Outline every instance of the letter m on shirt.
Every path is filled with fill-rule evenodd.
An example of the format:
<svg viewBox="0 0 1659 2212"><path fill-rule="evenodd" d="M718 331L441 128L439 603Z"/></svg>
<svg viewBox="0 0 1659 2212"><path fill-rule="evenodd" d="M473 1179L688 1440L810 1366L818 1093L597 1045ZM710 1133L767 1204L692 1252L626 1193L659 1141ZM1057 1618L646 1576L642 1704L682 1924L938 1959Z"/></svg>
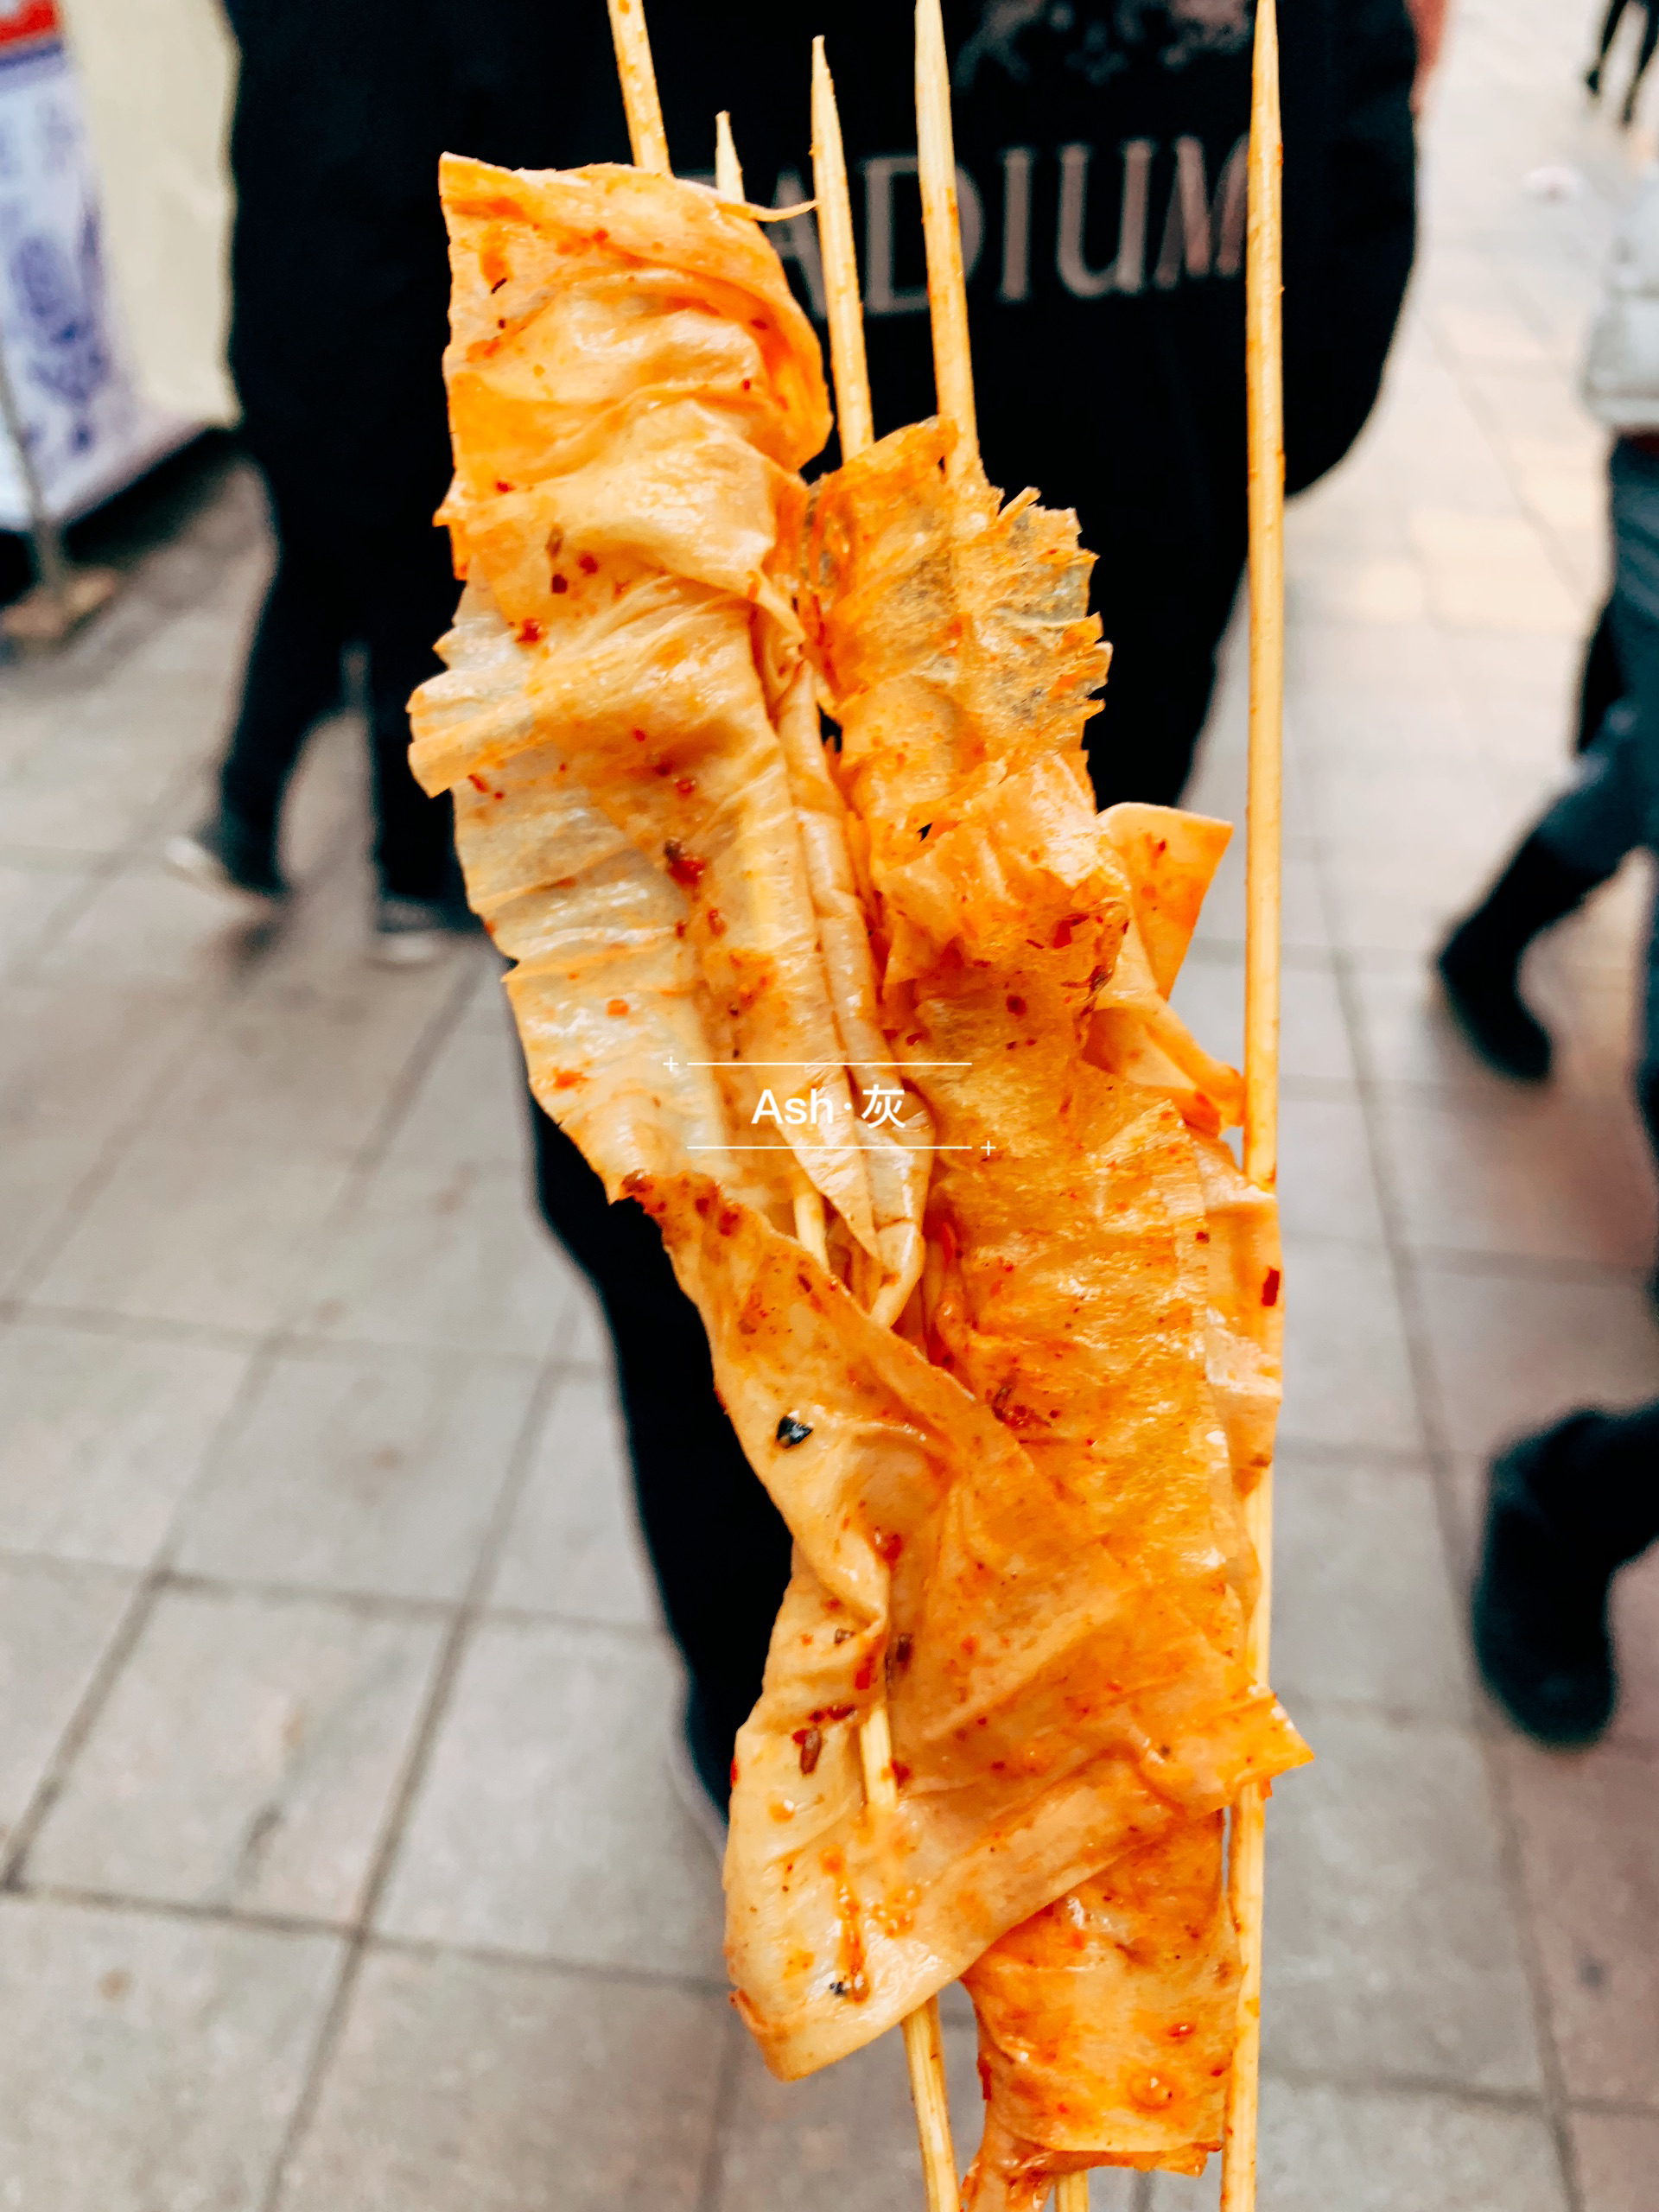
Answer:
<svg viewBox="0 0 1659 2212"><path fill-rule="evenodd" d="M1241 270L1246 214L1248 138L1241 136L1223 163L1212 200L1207 190L1205 154L1201 140L1183 135L1175 140L1175 175L1153 283L1160 289L1174 289L1184 273L1191 278L1236 276Z"/></svg>

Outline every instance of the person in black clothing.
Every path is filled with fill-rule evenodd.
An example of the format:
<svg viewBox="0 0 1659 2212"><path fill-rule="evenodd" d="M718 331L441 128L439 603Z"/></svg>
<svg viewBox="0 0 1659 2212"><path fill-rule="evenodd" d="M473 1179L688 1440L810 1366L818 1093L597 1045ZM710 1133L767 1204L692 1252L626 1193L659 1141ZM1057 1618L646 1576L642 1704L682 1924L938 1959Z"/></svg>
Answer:
<svg viewBox="0 0 1659 2212"><path fill-rule="evenodd" d="M1088 728L1097 798L1175 802L1185 783L1214 683L1215 652L1242 575L1246 538L1243 227L1253 15L1242 0L945 0L981 441L988 475L1010 493L1035 484L1049 505L1077 509L1083 543L1097 556L1093 595L1115 652L1103 711ZM782 206L810 197L810 36L822 30L836 82L851 177L878 435L935 410L914 143L912 10L887 0L849 0L815 10L769 0L653 0L648 13L671 151L679 173L712 175L715 111L728 109L751 199ZM1411 263L1414 237L1413 35L1403 0L1280 0L1285 164L1285 353L1287 488L1308 486L1344 454L1373 406ZM626 141L612 60L602 53L583 105L581 159L626 159ZM802 302L823 326L822 277L810 219L768 227Z"/></svg>
<svg viewBox="0 0 1659 2212"><path fill-rule="evenodd" d="M1572 746L1575 756L1586 753L1599 734L1609 710L1627 695L1627 686L1613 620L1613 603L1611 596L1602 607L1585 648L1580 672L1577 720Z"/></svg>
<svg viewBox="0 0 1659 2212"><path fill-rule="evenodd" d="M232 257L232 321L229 348L247 448L265 474L277 543L277 565L251 645L239 714L220 772L219 802L206 822L168 847L172 865L209 887L276 900L286 893L276 855L282 797L310 728L340 702L345 648L365 649L376 820L376 948L392 962L431 957L454 910L445 897L452 867L449 803L423 795L407 768L409 692L438 667L431 645L451 624L457 591L444 537L432 524L451 469L441 359L447 335L448 264L435 178L441 152L458 146L511 165L546 166L558 161L571 105L559 103L562 31L557 8L513 0L226 0L241 58L230 153L238 201Z"/></svg>
<svg viewBox="0 0 1659 2212"><path fill-rule="evenodd" d="M1242 231L1252 22L1244 0L945 0L982 448L992 481L1078 510L1113 660L1104 711L1087 726L1097 798L1174 802L1185 784L1214 684L1216 648L1238 585L1247 538ZM655 1230L632 1206L607 1208L598 1179L549 1118L534 1116L542 1210L599 1292L614 1338L642 1523L671 1627L689 1664L688 1746L709 1798L724 1807L733 1738L753 1704L789 1563L789 1539L717 1403L700 1319L678 1291ZM935 411L914 144L911 10L889 0L852 0L813 12L779 0L650 0L649 21L671 156L680 174L712 175L715 113L728 108L751 199L780 207L810 196L810 37L822 30L836 79L853 184L878 433ZM1412 257L1414 221L1413 37L1402 0L1281 0L1285 163L1287 472L1292 489L1311 483L1347 450L1374 402ZM622 111L608 47L599 44L563 162L628 159ZM822 322L823 279L810 219L770 227L803 305Z"/></svg>
<svg viewBox="0 0 1659 2212"><path fill-rule="evenodd" d="M1648 0L1637 0L1643 20L1639 51L1621 109L1621 123L1627 128L1633 124L1641 85L1659 43L1659 10ZM1603 74L1607 57L1626 10L1633 0L1611 0L1604 19L1594 60L1586 73L1585 84L1592 99L1599 99L1603 87Z"/></svg>
<svg viewBox="0 0 1659 2212"><path fill-rule="evenodd" d="M1617 1704L1617 1677L1607 1618L1612 1577L1659 1538L1659 1402L1624 1415L1581 1411L1516 1444L1492 1468L1481 1566L1472 1607L1475 1648L1484 1681L1518 1727L1543 1744L1565 1749L1589 1745L1605 1732Z"/></svg>

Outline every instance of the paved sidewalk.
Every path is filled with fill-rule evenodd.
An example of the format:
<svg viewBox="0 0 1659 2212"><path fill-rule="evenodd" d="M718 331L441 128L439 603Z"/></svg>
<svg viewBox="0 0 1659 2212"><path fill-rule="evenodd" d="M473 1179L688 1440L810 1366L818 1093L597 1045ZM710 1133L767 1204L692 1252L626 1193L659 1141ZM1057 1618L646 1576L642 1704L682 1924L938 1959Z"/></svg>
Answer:
<svg viewBox="0 0 1659 2212"><path fill-rule="evenodd" d="M282 934L238 932L159 868L160 842L195 806L267 556L257 491L233 470L207 494L105 622L57 664L0 671L0 2207L61 2212L887 2212L920 2204L900 2055L891 2042L805 2086L772 2084L724 2001L717 1875L664 1779L675 1680L628 1524L609 1383L587 1297L530 1215L515 1052L484 948L414 976L366 967L361 736L346 717L315 746L293 823L299 911ZM1637 866L1537 953L1532 978L1563 1039L1560 1081L1523 1097L1473 1067L1433 1004L1422 956L1560 773L1578 642L1602 581L1601 442L1573 403L1571 372L1627 158L1576 92L1585 26L1544 0L1465 0L1431 118L1427 251L1383 407L1357 456L1294 516L1284 1177L1292 1370L1281 1469L1276 1679L1320 1754L1274 1806L1262 2212L1650 2212L1659 2126L1659 1559L1628 1576L1619 1600L1627 1699L1608 1745L1584 1758L1546 1758L1506 1736L1471 1687L1459 1615L1484 1458L1498 1439L1577 1400L1631 1401L1659 1390L1659 1340L1638 1288L1655 1238L1654 1191L1625 1093L1631 950L1647 885ZM1181 989L1209 1042L1236 1049L1240 876L1230 863ZM1235 654L1194 804L1239 812L1243 668ZM1116 2178L1094 2191L1109 2212L1200 2212L1214 2186ZM970 2032L953 2008L950 2038L963 2134L977 2123ZM1582 188L1552 200L1523 180L1564 162Z"/></svg>

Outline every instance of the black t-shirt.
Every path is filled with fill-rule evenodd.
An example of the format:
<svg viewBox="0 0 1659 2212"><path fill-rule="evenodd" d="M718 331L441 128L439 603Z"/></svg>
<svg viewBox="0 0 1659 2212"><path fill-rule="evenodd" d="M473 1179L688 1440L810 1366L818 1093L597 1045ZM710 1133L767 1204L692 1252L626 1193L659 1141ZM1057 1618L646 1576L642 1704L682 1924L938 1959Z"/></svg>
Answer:
<svg viewBox="0 0 1659 2212"><path fill-rule="evenodd" d="M945 0L982 445L992 481L1078 508L1109 626L1122 648L1154 639L1173 666L1215 639L1236 582L1244 542L1243 154L1249 106L1251 0ZM448 472L440 375L448 278L433 169L446 146L510 165L561 166L628 156L604 0L227 0L245 56L232 151L238 186L232 361L257 452L289 481L315 485L336 509L430 513ZM836 81L852 182L878 429L930 413L934 405L914 149L912 13L903 0L646 0L671 154L680 174L712 173L715 111L728 108L751 199L781 205L810 194L810 39L823 31ZM1374 399L1413 254L1414 155L1408 98L1415 51L1403 0L1280 0L1285 154L1287 444L1291 486L1312 480L1346 450ZM822 303L813 227L809 217L770 231L805 305Z"/></svg>

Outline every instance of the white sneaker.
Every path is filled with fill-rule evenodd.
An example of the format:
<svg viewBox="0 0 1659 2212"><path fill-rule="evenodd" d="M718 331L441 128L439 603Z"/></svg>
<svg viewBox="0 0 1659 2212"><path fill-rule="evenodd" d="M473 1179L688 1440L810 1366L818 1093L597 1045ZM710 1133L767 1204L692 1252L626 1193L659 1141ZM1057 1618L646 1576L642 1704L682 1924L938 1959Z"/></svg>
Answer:
<svg viewBox="0 0 1659 2212"><path fill-rule="evenodd" d="M442 904L382 895L376 902L372 956L379 964L393 967L415 967L430 964L443 956L453 937Z"/></svg>
<svg viewBox="0 0 1659 2212"><path fill-rule="evenodd" d="M268 913L288 897L288 887L264 852L256 852L250 839L223 817L211 817L192 832L175 835L163 846L163 858L168 869L192 883L242 907Z"/></svg>

